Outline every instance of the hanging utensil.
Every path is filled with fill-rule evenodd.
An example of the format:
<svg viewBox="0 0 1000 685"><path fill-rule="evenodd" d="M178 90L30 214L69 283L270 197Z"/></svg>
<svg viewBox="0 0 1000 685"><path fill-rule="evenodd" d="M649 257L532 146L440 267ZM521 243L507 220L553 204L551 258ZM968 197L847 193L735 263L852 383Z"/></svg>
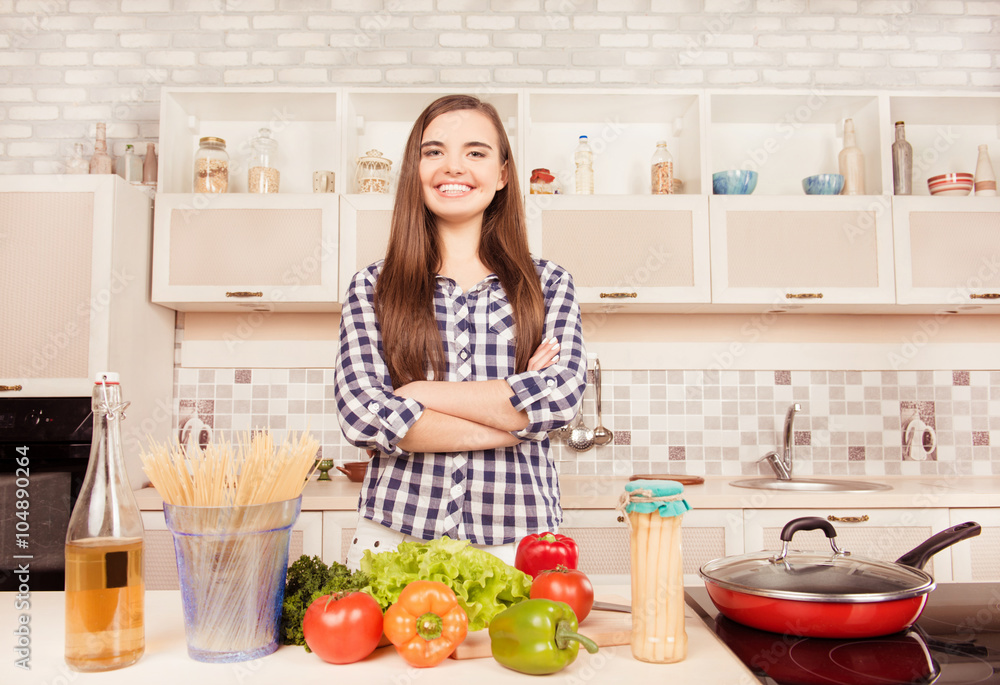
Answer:
<svg viewBox="0 0 1000 685"><path fill-rule="evenodd" d="M581 403L580 411L577 416L577 420L567 440L567 444L573 449L580 452L586 451L592 448L594 444L594 433L593 429L587 428L583 422L583 408Z"/></svg>
<svg viewBox="0 0 1000 685"><path fill-rule="evenodd" d="M602 423L602 380L601 367L599 359L595 358L594 363L594 371L596 398L597 424L593 431L594 435L594 444L601 446L609 444L613 441L614 435L612 431L604 427Z"/></svg>

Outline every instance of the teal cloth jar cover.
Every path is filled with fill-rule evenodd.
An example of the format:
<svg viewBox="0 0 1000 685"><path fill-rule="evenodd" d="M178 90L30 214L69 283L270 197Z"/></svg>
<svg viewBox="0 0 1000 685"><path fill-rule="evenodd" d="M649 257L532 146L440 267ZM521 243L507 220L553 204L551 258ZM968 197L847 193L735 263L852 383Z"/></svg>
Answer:
<svg viewBox="0 0 1000 685"><path fill-rule="evenodd" d="M684 625L684 606L683 569L681 551L681 526L683 514L692 508L683 498L683 485L675 481L663 480L638 480L627 483L619 505L630 531L632 604L632 621L631 650L634 658L651 663L674 663L686 658L687 637Z"/></svg>

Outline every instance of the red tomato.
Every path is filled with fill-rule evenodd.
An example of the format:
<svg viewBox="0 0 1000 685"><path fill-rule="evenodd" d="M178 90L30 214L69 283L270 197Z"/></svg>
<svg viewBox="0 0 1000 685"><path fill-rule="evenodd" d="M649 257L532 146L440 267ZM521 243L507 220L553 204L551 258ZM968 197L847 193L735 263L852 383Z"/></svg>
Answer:
<svg viewBox="0 0 1000 685"><path fill-rule="evenodd" d="M303 636L309 648L325 661L336 664L352 663L363 659L372 653L380 641L383 630L383 617L380 605L369 595L361 591L320 596L308 607L303 619Z"/></svg>
<svg viewBox="0 0 1000 685"><path fill-rule="evenodd" d="M593 606L594 598L593 586L587 575L578 570L560 566L555 569L540 572L533 582L530 593L531 600L540 598L563 602L569 605L577 616L578 622L582 623L589 614Z"/></svg>

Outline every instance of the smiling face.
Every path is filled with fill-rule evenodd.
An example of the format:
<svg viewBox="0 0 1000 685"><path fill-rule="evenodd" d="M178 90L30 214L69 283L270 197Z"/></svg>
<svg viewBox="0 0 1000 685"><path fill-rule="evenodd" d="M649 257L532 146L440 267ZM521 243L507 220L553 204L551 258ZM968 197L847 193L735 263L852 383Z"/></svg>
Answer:
<svg viewBox="0 0 1000 685"><path fill-rule="evenodd" d="M439 224L463 225L473 221L482 222L483 214L497 192L507 184L507 167L502 158L497 132L489 118L475 110L458 110L445 113L433 119L423 132L420 149L419 176L425 205L437 219Z"/></svg>

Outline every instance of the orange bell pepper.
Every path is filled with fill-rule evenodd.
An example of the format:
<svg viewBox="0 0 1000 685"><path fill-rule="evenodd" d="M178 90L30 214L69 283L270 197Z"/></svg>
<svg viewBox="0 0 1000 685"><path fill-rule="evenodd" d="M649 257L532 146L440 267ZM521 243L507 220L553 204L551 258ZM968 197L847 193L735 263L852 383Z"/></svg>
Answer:
<svg viewBox="0 0 1000 685"><path fill-rule="evenodd" d="M442 582L417 580L409 583L402 591L396 603L389 607L384 616L384 631L386 636L395 646L398 652L409 665L416 667L429 667L437 665L453 653L466 637L468 628L468 616L457 601L454 591Z"/></svg>

